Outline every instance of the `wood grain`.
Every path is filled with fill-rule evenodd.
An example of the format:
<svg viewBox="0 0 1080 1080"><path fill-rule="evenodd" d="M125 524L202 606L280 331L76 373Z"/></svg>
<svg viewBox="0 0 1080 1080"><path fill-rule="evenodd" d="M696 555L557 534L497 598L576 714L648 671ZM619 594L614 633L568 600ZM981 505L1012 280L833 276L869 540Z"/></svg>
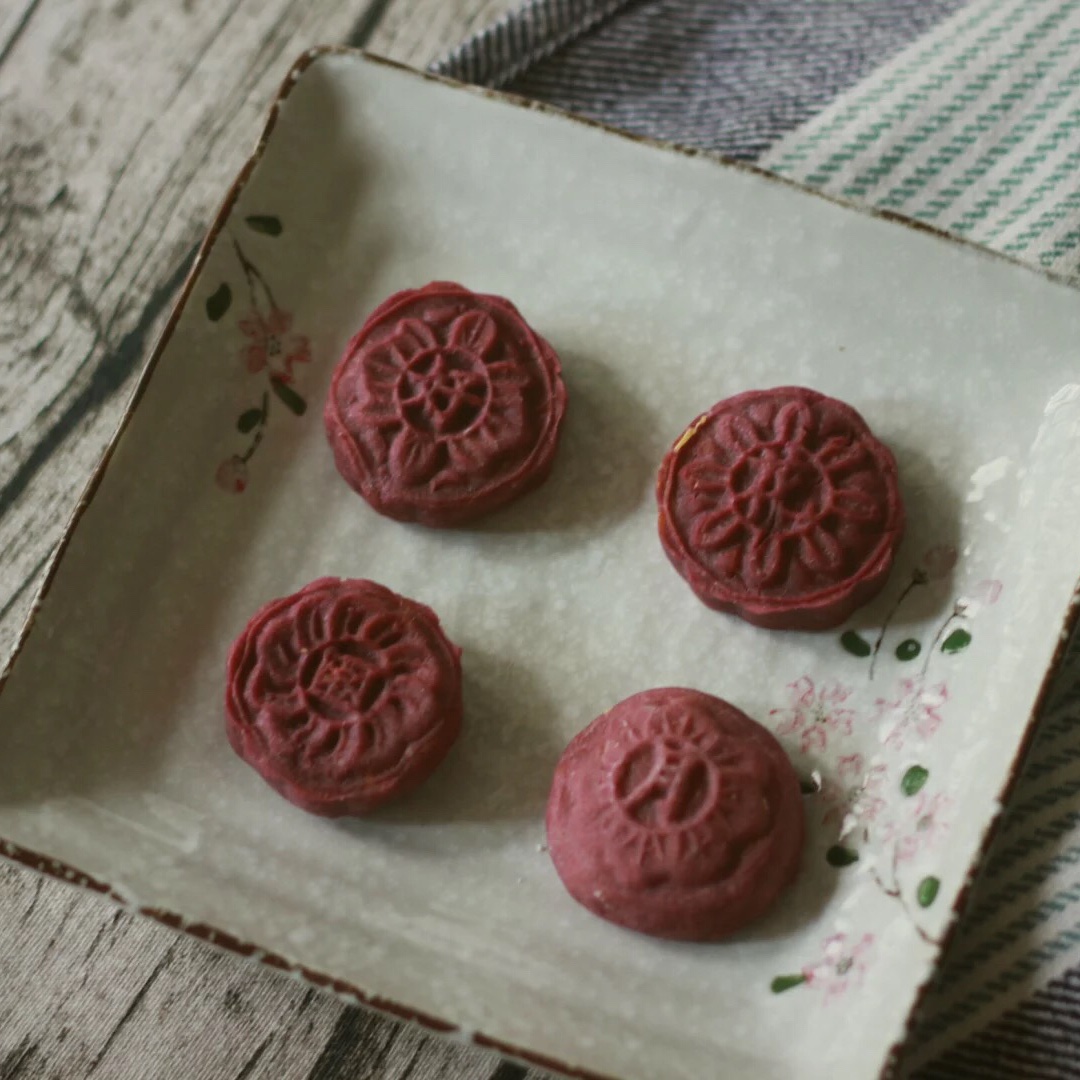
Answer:
<svg viewBox="0 0 1080 1080"><path fill-rule="evenodd" d="M115 0L11 0L0 8L0 553L0 657L10 649L53 547L114 426L192 260L194 250L229 183L252 148L276 88L296 55L314 43L346 41L422 66L511 5L503 0ZM7 865L0 867L0 1080L41 1077L273 1080L334 1078L514 1080L542 1075L357 1008L266 968L260 968L122 911L102 899Z"/></svg>
<svg viewBox="0 0 1080 1080"><path fill-rule="evenodd" d="M39 0L19 26L0 69L0 174L2 178L0 296L0 546L5 555L0 580L0 649L10 644L31 597L30 580L50 550L118 419L133 380L164 320L197 243L230 180L250 151L268 102L294 56L314 42L344 38L367 9L368 0L340 3L248 0L97 4L90 0Z"/></svg>

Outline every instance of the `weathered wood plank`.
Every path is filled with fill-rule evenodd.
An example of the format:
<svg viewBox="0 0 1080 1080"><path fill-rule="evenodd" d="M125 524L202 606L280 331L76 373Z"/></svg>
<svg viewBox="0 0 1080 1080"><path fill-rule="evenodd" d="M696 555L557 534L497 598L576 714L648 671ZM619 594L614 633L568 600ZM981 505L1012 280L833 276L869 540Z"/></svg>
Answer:
<svg viewBox="0 0 1080 1080"><path fill-rule="evenodd" d="M56 539L115 424L137 371L166 316L187 261L225 189L250 151L271 97L293 58L314 43L344 39L367 10L369 1L230 0L221 6L204 0L140 4L117 0L107 6L84 0L38 0L9 31L10 45L0 69L0 375L0 609L0 648L9 645L31 596L26 584Z"/></svg>
<svg viewBox="0 0 1080 1080"><path fill-rule="evenodd" d="M0 656L10 647L40 572L119 415L124 399L165 317L208 219L252 145L275 88L294 55L320 41L351 40L407 62L424 64L509 4L490 0L332 0L191 0L101 5L92 0L19 0L0 9ZM227 1077L241 1080L350 1077L509 1080L541 1077L479 1050L456 1046L341 1002L270 970L256 967L16 867L0 866L0 1077Z"/></svg>
<svg viewBox="0 0 1080 1080"><path fill-rule="evenodd" d="M541 1073L502 1063L490 1052L451 1043L387 1017L343 1005L336 998L289 977L213 949L118 908L98 896L84 894L32 874L4 866L0 876L0 1014L0 1077L94 1077L103 1080L175 1080L178 1062L185 1062L183 1076L264 1080L333 1080L441 1077L464 1080L542 1080Z"/></svg>
<svg viewBox="0 0 1080 1080"><path fill-rule="evenodd" d="M0 66L28 23L40 0L15 0L0 11Z"/></svg>
<svg viewBox="0 0 1080 1080"><path fill-rule="evenodd" d="M177 1062L201 1063L204 1075L237 1076L250 1062L249 1076L260 1060L279 1064L278 1076L302 1075L318 1057L344 1006L334 999L270 971L258 971L236 959L122 911L98 897L89 897L26 873L5 873L0 881L0 907L12 932L0 937L0 971L4 976L0 1005L0 1064L22 1057L22 1072L31 1076L30 1062L46 1063L49 1075L68 1077L175 1077Z"/></svg>

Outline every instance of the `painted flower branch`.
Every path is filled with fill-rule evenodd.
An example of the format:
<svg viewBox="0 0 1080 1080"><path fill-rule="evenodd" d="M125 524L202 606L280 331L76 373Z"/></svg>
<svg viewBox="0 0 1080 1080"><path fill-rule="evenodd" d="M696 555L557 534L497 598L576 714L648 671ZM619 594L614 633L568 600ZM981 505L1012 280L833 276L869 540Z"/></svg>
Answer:
<svg viewBox="0 0 1080 1080"><path fill-rule="evenodd" d="M926 766L928 747L947 720L950 692L947 679L931 679L931 660L938 655L957 655L972 643L971 621L982 608L996 604L1003 590L1000 581L986 579L954 603L949 613L935 628L925 651L918 637L903 640L892 652L902 665L923 654L914 673L899 675L892 689L861 705L855 687L833 680L816 681L807 674L789 685L789 704L772 710L776 733L795 743L795 751L812 762L803 791L815 803L820 824L826 831L825 862L839 872L858 864L883 895L899 904L918 937L931 946L939 942L919 921L919 912L932 906L940 892L941 880L935 873L914 872L925 854L936 849L948 832L953 802L947 792L933 789L931 769ZM774 994L799 986L824 988L826 1000L861 976L874 935L855 938L840 933L826 940L822 959L795 974L779 975L770 984ZM956 563L956 549L942 545L928 550L895 601L873 643L850 629L841 636L841 645L854 657L870 660L868 682L873 679L875 662L887 655L882 648L894 619L912 592L949 577ZM858 730L876 732L882 749L868 760L850 741Z"/></svg>
<svg viewBox="0 0 1080 1080"><path fill-rule="evenodd" d="M304 415L308 404L294 385L294 367L311 361L310 344L307 337L293 331L294 316L278 304L267 279L233 236L232 247L244 277L250 305L247 315L237 322L245 340L239 351L239 359L247 374L263 378L265 387L258 402L243 410L236 420L238 433L250 437L245 449L228 457L218 465L215 477L218 486L228 492L239 493L245 490L248 480L247 465L263 440L271 413L271 400L275 399L295 416ZM212 321L220 321L231 307L232 293L228 283L223 283L206 301L207 316ZM253 231L275 237L283 231L279 218L268 215L250 215L244 221Z"/></svg>
<svg viewBox="0 0 1080 1080"><path fill-rule="evenodd" d="M874 678L879 654L892 623L908 598L914 591L935 581L947 578L956 565L958 554L954 546L941 544L932 547L925 552L920 564L913 570L911 578L902 590L893 606L886 615L870 653L869 679ZM921 644L914 639L907 639L897 647L897 658L903 660L914 659L921 650Z"/></svg>
<svg viewBox="0 0 1080 1080"><path fill-rule="evenodd" d="M861 984L875 941L875 936L868 932L857 937L842 932L831 935L824 940L820 958L797 973L777 976L772 981L770 987L773 993L779 994L798 986L805 986L822 991L826 1001L839 997Z"/></svg>
<svg viewBox="0 0 1080 1080"><path fill-rule="evenodd" d="M940 944L940 940L929 934L919 923L905 895L898 873L900 862L913 857L918 848L917 834L908 833L892 846L889 881L884 880L876 867L870 867L870 877L885 895L899 902L916 932L923 941L932 945ZM920 797L915 811L917 832L944 832L946 825L940 817L944 805L948 805L948 798L940 793L929 799ZM918 907L927 908L934 902L940 887L940 878L929 875L920 879L914 891ZM902 784L913 789L904 794L914 794L926 781L928 772L920 766L913 766L905 775Z"/></svg>

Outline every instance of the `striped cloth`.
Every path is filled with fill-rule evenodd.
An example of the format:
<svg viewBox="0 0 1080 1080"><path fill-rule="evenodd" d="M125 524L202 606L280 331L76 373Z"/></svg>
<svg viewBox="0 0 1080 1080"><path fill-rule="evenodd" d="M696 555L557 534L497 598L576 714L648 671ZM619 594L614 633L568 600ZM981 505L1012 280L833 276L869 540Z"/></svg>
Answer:
<svg viewBox="0 0 1080 1080"><path fill-rule="evenodd" d="M434 67L443 74L521 93L636 132L749 158L787 177L844 197L904 213L1058 274L1080 279L1080 0L531 0L524 8L468 42ZM910 1065L922 1080L968 1077L1022 1079L1080 1077L1080 648L1075 646L1039 728L1040 732L911 1048Z"/></svg>
<svg viewBox="0 0 1080 1080"><path fill-rule="evenodd" d="M1077 274L1080 239L1080 12L1079 0L983 0L972 4L861 83L855 91L770 147L760 162L779 173L839 195L896 210L1041 267L1070 276Z"/></svg>

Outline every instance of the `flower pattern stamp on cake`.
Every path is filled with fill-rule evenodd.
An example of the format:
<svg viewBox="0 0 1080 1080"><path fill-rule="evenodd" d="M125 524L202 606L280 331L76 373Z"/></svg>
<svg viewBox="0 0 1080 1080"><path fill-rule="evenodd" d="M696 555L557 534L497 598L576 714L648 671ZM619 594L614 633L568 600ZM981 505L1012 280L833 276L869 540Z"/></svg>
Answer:
<svg viewBox="0 0 1080 1080"><path fill-rule="evenodd" d="M233 749L285 798L304 809L325 816L364 814L418 786L436 768L458 736L463 712L460 652L446 637L433 611L371 581L325 578L312 582L296 593L271 602L257 612L233 644L227 661L226 732Z"/></svg>
<svg viewBox="0 0 1080 1080"><path fill-rule="evenodd" d="M769 629L822 630L838 625L883 588L904 530L905 518L894 457L850 406L808 389L786 387L744 393L722 401L692 423L666 455L658 477L659 531L664 550L675 567L703 603Z"/></svg>
<svg viewBox="0 0 1080 1080"><path fill-rule="evenodd" d="M376 309L350 343L334 373L324 412L325 429L340 473L377 511L398 520L434 526L460 525L492 511L540 485L551 471L567 400L559 360L551 346L530 328L512 303L500 297L477 294L453 283L435 282L423 288L396 293Z"/></svg>
<svg viewBox="0 0 1080 1080"><path fill-rule="evenodd" d="M711 941L731 934L771 908L797 875L803 844L803 811L798 778L779 743L767 730L721 699L695 690L672 688L645 691L626 699L595 720L568 745L557 767L547 809L548 845L554 865L569 893L592 913L623 926L662 938Z"/></svg>

